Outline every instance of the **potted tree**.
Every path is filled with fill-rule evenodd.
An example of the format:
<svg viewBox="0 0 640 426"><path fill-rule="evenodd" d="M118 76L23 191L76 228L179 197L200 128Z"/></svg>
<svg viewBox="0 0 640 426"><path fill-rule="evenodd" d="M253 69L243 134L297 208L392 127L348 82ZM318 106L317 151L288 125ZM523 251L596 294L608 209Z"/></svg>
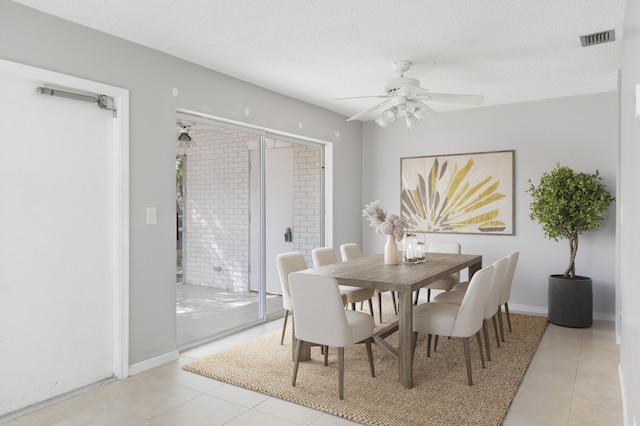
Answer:
<svg viewBox="0 0 640 426"><path fill-rule="evenodd" d="M529 180L530 185L527 191L532 197L530 208L530 218L541 225L545 237L557 241L567 239L569 243L570 255L568 265L563 274L549 275L548 320L554 324L570 327L591 327L593 318L592 279L575 274L575 260L578 248L578 237L585 232L595 230L601 226L601 222L607 217L608 208L614 199L603 183L598 170L592 174L575 172L567 166L562 166L558 163L554 169L543 174L537 186Z"/></svg>

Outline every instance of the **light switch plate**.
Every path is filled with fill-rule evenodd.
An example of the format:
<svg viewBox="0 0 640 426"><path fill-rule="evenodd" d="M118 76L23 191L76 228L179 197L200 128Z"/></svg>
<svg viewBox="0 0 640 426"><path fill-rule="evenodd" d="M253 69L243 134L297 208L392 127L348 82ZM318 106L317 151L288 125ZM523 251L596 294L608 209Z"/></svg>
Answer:
<svg viewBox="0 0 640 426"><path fill-rule="evenodd" d="M157 208L155 207L147 207L146 210L146 224L151 225L153 225L157 224Z"/></svg>

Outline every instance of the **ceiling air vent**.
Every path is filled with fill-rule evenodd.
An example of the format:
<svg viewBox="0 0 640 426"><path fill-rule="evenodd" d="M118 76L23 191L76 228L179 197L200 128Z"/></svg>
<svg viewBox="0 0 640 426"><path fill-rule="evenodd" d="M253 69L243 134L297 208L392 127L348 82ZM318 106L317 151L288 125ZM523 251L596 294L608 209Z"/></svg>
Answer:
<svg viewBox="0 0 640 426"><path fill-rule="evenodd" d="M581 43L583 47L586 47L604 43L611 42L615 41L615 29L610 30L596 33L587 35L580 36Z"/></svg>

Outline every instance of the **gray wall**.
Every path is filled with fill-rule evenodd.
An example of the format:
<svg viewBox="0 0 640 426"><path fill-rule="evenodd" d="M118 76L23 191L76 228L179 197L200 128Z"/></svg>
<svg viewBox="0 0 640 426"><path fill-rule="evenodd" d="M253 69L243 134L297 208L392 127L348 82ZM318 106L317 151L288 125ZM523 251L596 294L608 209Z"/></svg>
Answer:
<svg viewBox="0 0 640 426"><path fill-rule="evenodd" d="M0 1L0 58L129 89L130 93L130 363L134 364L175 350L175 153L175 124L176 108L183 108L334 143L335 188L334 201L341 214L335 219L334 240L335 244L360 240L360 155L362 132L360 123L345 122L345 117L223 75L141 46L47 15L8 1ZM145 209L148 205L158 208L158 226L145 226ZM178 89L178 97L171 94L174 88Z"/></svg>
<svg viewBox="0 0 640 426"><path fill-rule="evenodd" d="M619 323L621 346L621 369L623 402L625 409L625 425L640 425L640 354L640 310L638 306L640 299L640 287L638 281L638 261L640 257L640 228L637 224L637 219L640 215L640 170L638 166L640 159L640 111L635 110L640 107L640 93L636 92L640 79L640 2L633 0L626 0L623 39L623 65L621 78L621 179L621 203L622 213L620 231L620 284L618 288L618 296L620 316Z"/></svg>
<svg viewBox="0 0 640 426"><path fill-rule="evenodd" d="M364 133L367 149L363 151L363 202L380 199L390 213L399 213L400 157L506 150L515 150L515 236L426 234L427 241L455 240L461 242L464 252L482 254L484 264L488 264L513 251L520 250L520 256L509 306L514 309L547 314L547 278L549 274L563 273L569 259L568 241L555 242L545 239L540 227L528 218L530 198L526 192L529 177L536 183L544 172L553 168L558 161L579 171L592 172L599 169L607 186L615 197L616 187L618 125L617 94L612 92L599 94L442 113L407 131L402 123L383 129L371 122L365 124ZM613 319L615 310L615 206L611 206L609 219L599 231L582 235L576 261L576 274L591 276L594 281L594 311L597 318ZM382 250L384 239L363 222L364 251L371 253Z"/></svg>

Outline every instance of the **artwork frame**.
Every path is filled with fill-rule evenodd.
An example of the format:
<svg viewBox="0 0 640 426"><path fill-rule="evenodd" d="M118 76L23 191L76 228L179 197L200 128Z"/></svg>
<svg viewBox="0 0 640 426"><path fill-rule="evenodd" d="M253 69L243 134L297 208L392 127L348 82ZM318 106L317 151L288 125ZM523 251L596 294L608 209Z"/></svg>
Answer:
<svg viewBox="0 0 640 426"><path fill-rule="evenodd" d="M401 217L409 230L419 233L442 233L496 235L515 235L515 150L480 152L412 157L402 157L400 166L401 178Z"/></svg>

